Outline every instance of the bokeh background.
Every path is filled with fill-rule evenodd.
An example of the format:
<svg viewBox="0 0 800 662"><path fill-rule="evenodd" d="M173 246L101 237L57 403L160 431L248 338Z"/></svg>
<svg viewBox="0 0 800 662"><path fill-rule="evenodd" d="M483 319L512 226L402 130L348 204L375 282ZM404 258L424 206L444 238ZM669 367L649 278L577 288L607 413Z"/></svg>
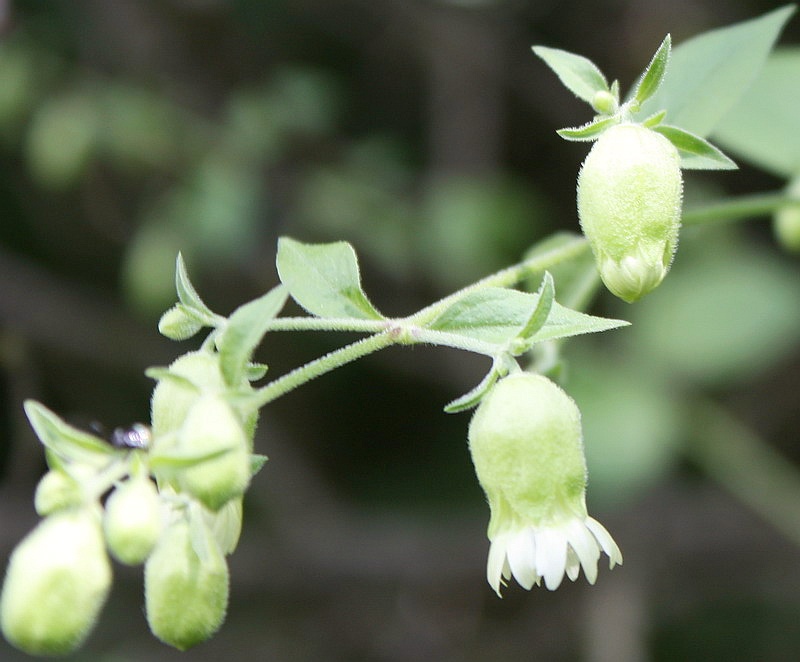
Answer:
<svg viewBox="0 0 800 662"><path fill-rule="evenodd" d="M98 420L111 427L148 419L150 383L142 373L195 346L168 342L155 330L160 313L173 303L174 255L182 251L199 292L214 310L224 314L275 285L274 246L282 234L306 241L349 240L360 255L365 289L384 314L404 315L493 270L517 261L531 243L558 229L576 230L574 179L588 146L561 142L554 129L585 122L590 114L529 51L533 43L584 53L626 89L668 31L676 44L702 31L754 17L778 5L754 0L623 1L471 0L88 0L4 2L0 7L0 562L36 521L32 493L44 468L42 452L21 412L24 398L37 398L78 426ZM499 601L485 582L487 508L474 477L465 442L468 414L444 415L441 406L473 387L487 367L485 361L449 350L394 348L328 375L267 407L255 443L271 459L247 495L243 540L231 559L232 593L227 622L216 638L182 655L151 638L142 613L141 570L117 567L114 591L87 648L68 659L107 662L243 659L283 662L800 660L800 434L800 260L777 246L764 219L739 224L685 229L674 269L660 289L633 307L601 292L591 312L633 320L633 327L565 344L565 386L583 408L590 473L589 508L610 529L625 553L625 565L588 586L583 578L554 592L510 587ZM687 175L686 205L730 194L780 190L787 177L740 161L740 172ZM269 336L258 355L276 376L352 338L310 334ZM782 44L800 44L797 18L784 31ZM0 640L0 661L29 659Z"/></svg>

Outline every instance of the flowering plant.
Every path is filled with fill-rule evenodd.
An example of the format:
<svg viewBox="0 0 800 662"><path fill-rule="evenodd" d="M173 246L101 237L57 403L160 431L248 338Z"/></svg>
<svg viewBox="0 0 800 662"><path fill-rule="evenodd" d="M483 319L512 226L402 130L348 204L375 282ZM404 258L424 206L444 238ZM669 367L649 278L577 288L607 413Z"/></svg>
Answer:
<svg viewBox="0 0 800 662"><path fill-rule="evenodd" d="M582 574L594 585L602 553L613 567L623 562L619 545L605 527L587 513L587 466L579 407L560 385L559 352L566 338L627 327L628 322L585 313L600 280L619 298L633 303L664 282L677 250L681 222L710 220L719 208L683 212L683 169L732 169L735 164L706 139L727 109L733 106L756 74L792 9L784 8L717 34L703 35L674 51L667 35L625 98L587 58L541 45L533 50L596 115L588 124L558 131L566 140L595 142L577 176L577 213L583 234L559 233L530 248L522 260L403 318L382 314L363 290L356 253L349 243L308 244L284 236L278 242L276 263L279 285L225 317L211 309L193 286L181 254L175 264L177 303L160 318L159 332L176 341L206 334L199 347L146 374L154 380L150 423L116 431L110 440L71 425L37 401L27 400L24 411L44 447L49 469L36 488L35 507L43 520L19 545L9 561L0 602L0 625L9 642L33 654L67 654L84 644L106 600L113 579L109 556L128 565L144 565L145 611L151 632L162 641L183 651L215 634L225 618L229 589L227 557L236 549L242 524L243 498L267 458L255 451L253 440L261 409L306 382L391 345L427 344L480 354L491 362L479 384L444 407L449 414L474 409L468 433L470 455L490 508L487 580L497 594L512 575L525 590L543 582L550 591ZM264 383L268 368L252 357L269 333L313 330L362 333L367 336ZM704 96L694 61L723 51L719 44L735 38L744 44L749 68L720 94L714 87ZM783 195L773 202L779 238L796 246L796 210ZM300 316L280 316L290 298L307 313ZM730 74L723 61L713 75Z"/></svg>

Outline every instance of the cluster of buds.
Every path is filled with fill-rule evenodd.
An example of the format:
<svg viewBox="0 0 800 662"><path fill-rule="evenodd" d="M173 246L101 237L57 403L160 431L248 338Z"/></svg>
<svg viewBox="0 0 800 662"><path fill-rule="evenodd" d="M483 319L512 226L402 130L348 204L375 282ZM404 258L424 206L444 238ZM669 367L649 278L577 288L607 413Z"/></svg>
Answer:
<svg viewBox="0 0 800 662"><path fill-rule="evenodd" d="M242 496L261 460L252 454L252 438L258 409L241 410L231 404L234 392L222 377L218 352L204 350L185 355L168 368L153 372L159 380L152 397L152 429L142 426L116 431L109 441L72 427L37 402L26 403L26 412L46 449L51 468L36 488L35 507L43 519L11 555L0 601L0 622L4 636L17 647L31 654L62 655L78 649L91 631L109 593L112 580L110 556L127 565L144 565L146 618L154 636L182 651L210 637L224 621L228 598L228 570L225 556L233 551L240 537ZM251 386L246 381L235 390L239 395Z"/></svg>
<svg viewBox="0 0 800 662"><path fill-rule="evenodd" d="M552 591L559 586L565 573L574 582L582 567L588 582L595 583L601 549L608 556L610 567L623 562L621 552L611 536L599 522L588 515L585 502L586 468L578 406L561 388L544 376L527 372L517 372L499 381L482 400L470 423L469 444L475 471L492 510L487 536L491 542L487 566L487 580L499 596L502 584L513 576L526 590L543 582Z"/></svg>

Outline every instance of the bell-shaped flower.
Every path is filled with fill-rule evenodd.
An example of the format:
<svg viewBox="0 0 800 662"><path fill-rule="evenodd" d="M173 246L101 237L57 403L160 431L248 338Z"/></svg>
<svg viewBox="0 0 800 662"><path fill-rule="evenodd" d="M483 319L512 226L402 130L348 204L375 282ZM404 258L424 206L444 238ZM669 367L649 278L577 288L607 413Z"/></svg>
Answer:
<svg viewBox="0 0 800 662"><path fill-rule="evenodd" d="M593 584L597 577L597 565L602 551L608 556L610 567L623 562L621 552L608 531L587 513L585 502L586 470L579 410L574 402L560 387L541 375L520 372L501 380L483 400L473 416L469 431L469 445L477 476L486 494L491 510L488 536L491 544L487 566L487 581L500 596L501 586L513 576L527 590L543 581L549 590L557 589L565 574L574 581L582 568L588 581Z"/></svg>

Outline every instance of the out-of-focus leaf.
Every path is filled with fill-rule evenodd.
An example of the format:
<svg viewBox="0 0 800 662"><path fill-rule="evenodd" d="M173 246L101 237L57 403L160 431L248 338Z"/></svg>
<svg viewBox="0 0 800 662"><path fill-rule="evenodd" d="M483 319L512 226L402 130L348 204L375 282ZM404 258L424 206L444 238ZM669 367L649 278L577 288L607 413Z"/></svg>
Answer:
<svg viewBox="0 0 800 662"><path fill-rule="evenodd" d="M738 101L755 79L765 62L784 25L795 9L791 4L757 18L703 33L673 48L668 72L659 90L642 105L640 116L644 117L661 110L667 110L670 123L703 137L708 136L728 110Z"/></svg>
<svg viewBox="0 0 800 662"><path fill-rule="evenodd" d="M789 178L800 172L800 132L798 128L798 109L800 105L800 48L792 47L777 50L771 55L756 81L739 103L727 114L713 132L715 140L749 161L775 174Z"/></svg>

